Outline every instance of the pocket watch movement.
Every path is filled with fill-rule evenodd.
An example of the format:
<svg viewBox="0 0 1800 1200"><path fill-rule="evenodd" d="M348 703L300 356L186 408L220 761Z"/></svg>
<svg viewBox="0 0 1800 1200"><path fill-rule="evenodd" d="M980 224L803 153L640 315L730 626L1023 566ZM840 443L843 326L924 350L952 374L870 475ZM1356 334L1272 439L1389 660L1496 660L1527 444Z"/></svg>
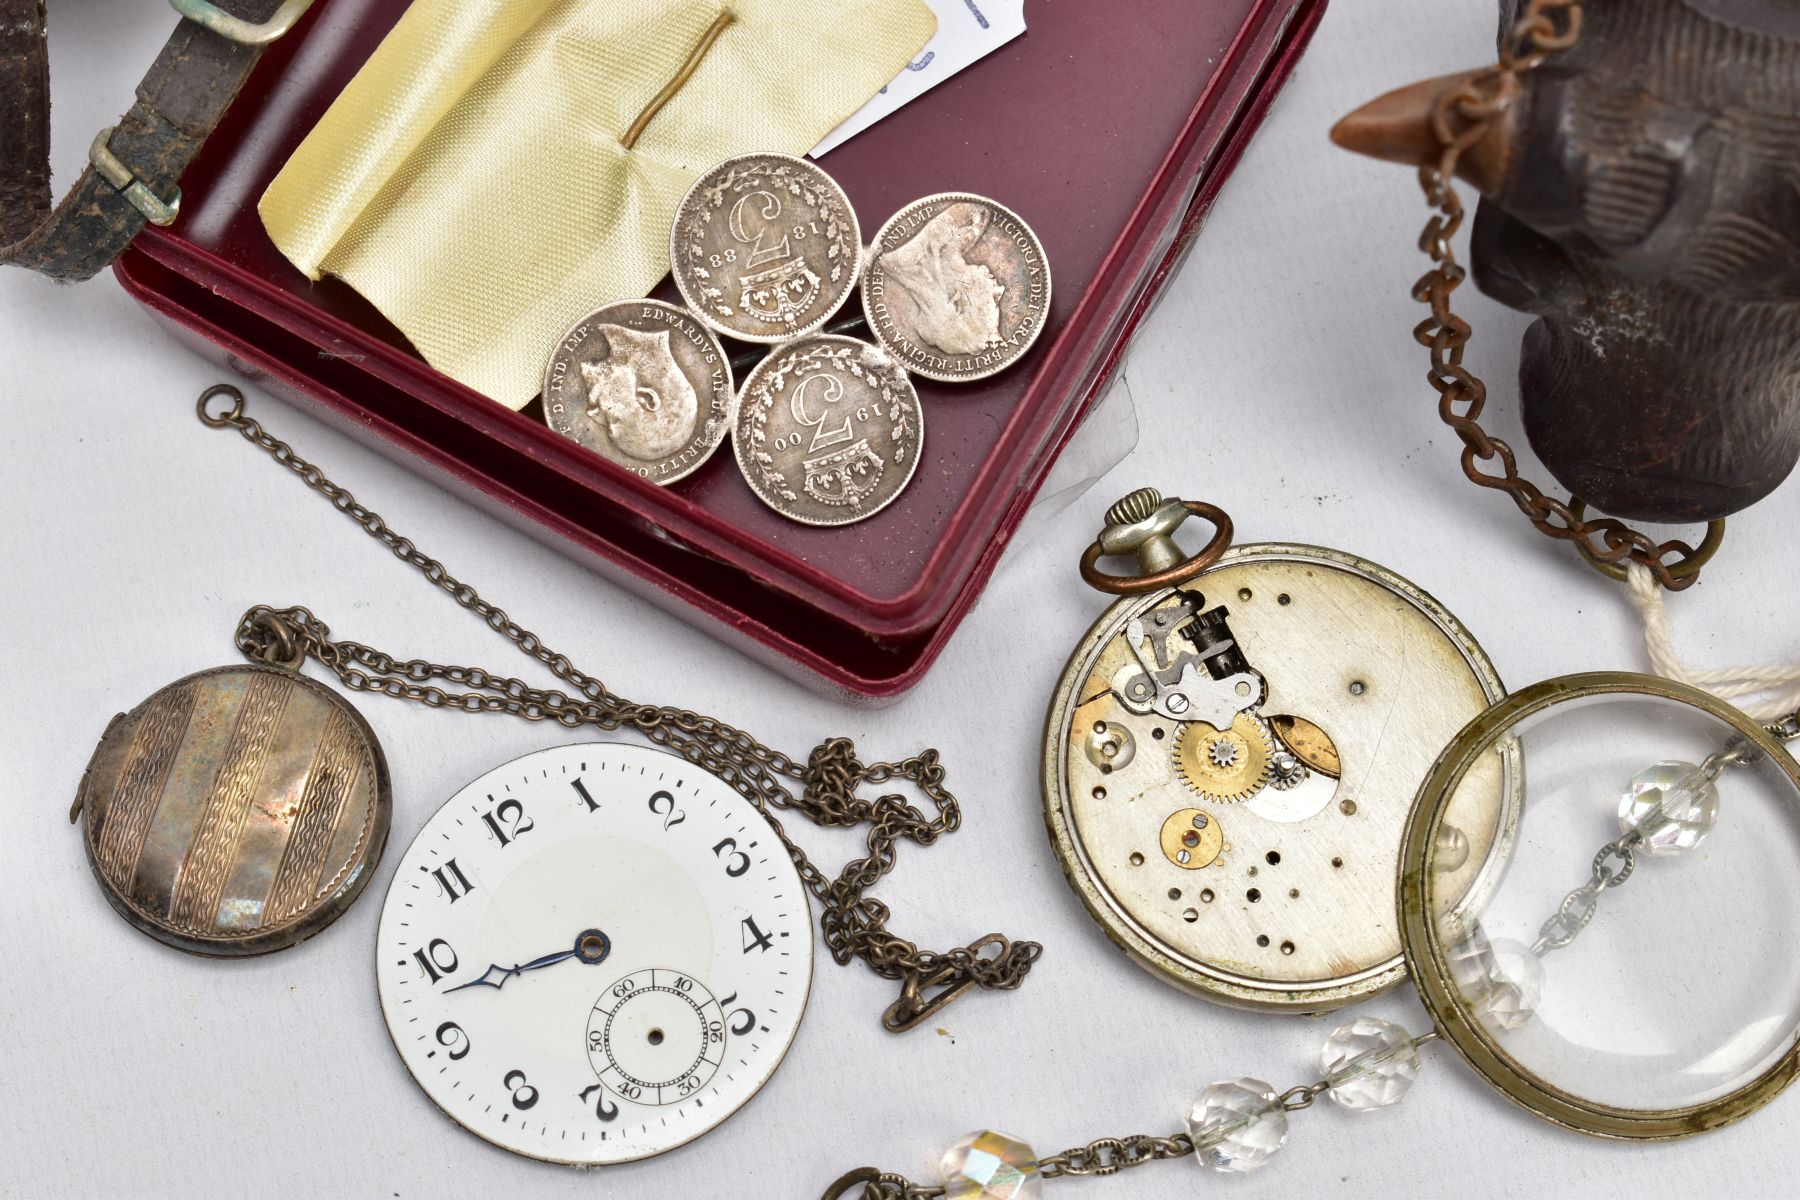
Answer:
<svg viewBox="0 0 1800 1200"><path fill-rule="evenodd" d="M1338 550L1272 542L1229 549L1231 523L1219 509L1144 489L1113 505L1100 537L1082 559L1082 576L1100 590L1120 596L1076 647L1057 685L1047 723L1042 771L1047 823L1062 869L1090 912L1133 958L1176 985L1235 1006L1307 1012L1331 1009L1386 989L1405 973L1395 906L1395 872L1408 805L1440 748L1467 722L1505 694L1491 662L1462 624L1423 590L1383 567ZM1468 895L1516 822L1512 768L1502 761L1483 769L1481 800L1446 838L1461 839L1451 890ZM1213 521L1219 533L1199 555L1186 556L1171 536L1194 513ZM1118 576L1100 569L1102 558L1135 555L1138 573Z"/></svg>

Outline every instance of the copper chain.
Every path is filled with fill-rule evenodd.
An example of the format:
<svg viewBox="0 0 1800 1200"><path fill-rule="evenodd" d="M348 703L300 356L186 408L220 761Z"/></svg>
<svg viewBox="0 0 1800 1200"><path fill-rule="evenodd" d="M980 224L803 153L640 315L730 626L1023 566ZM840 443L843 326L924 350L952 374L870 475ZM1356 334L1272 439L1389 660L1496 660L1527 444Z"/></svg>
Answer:
<svg viewBox="0 0 1800 1200"><path fill-rule="evenodd" d="M329 628L305 608L254 607L240 621L235 644L249 657L296 667L309 656L334 672L346 688L469 712L491 712L611 731L628 729L720 777L759 809L779 836L806 885L822 904L821 929L825 945L839 965L861 957L877 975L902 982L902 995L884 1014L884 1024L896 1033L912 1026L970 986L997 991L1017 988L1043 950L1040 944L992 934L947 952L924 950L887 930L888 907L865 892L895 865L897 844L904 840L927 846L961 826L960 808L934 749L899 762L861 763L849 738L828 739L801 764L722 721L683 709L632 703L614 694L464 583L243 412L243 396L228 385L217 385L200 396L199 415L209 427L233 427L433 583L573 689L575 697L481 669L415 659L404 661L352 640L332 640ZM821 871L783 830L771 809L798 811L823 827L869 826L866 856L850 861L834 880ZM936 814L929 817L899 794L863 798L856 789L904 779L930 800ZM206 406L217 395L233 396L232 407L215 416Z"/></svg>
<svg viewBox="0 0 1800 1200"><path fill-rule="evenodd" d="M1420 237L1420 246L1436 265L1413 286L1413 298L1430 306L1431 315L1416 327L1414 337L1431 352L1430 383L1440 395L1439 414L1463 442L1462 467L1471 482L1506 493L1541 532L1574 543L1592 564L1615 575L1627 559L1648 567L1663 586L1672 591L1690 587L1717 541L1711 536L1701 551L1678 539L1661 543L1613 518L1586 520L1579 501L1563 502L1548 496L1519 473L1513 450L1506 442L1487 433L1479 422L1486 400L1486 384L1463 364L1463 353L1472 333L1469 324L1451 310L1451 298L1467 277L1451 246L1467 215L1453 182L1460 157L1488 134L1492 121L1508 109L1519 90L1515 85L1555 53L1573 46L1581 34L1582 8L1578 0L1530 0L1495 65L1439 99L1432 122L1443 151L1437 163L1420 168L1420 181L1434 212Z"/></svg>

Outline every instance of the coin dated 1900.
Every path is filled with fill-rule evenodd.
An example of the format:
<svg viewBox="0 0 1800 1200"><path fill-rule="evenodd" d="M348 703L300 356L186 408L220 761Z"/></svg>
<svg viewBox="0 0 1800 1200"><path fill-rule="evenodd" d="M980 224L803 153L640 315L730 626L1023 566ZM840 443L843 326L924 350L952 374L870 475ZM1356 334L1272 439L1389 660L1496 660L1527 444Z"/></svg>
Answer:
<svg viewBox="0 0 1800 1200"><path fill-rule="evenodd" d="M730 429L736 400L730 363L714 333L683 308L648 299L612 303L584 317L558 342L547 367L543 395L546 420L552 428L603 457L659 484L672 483L697 469L721 443Z"/></svg>
<svg viewBox="0 0 1800 1200"><path fill-rule="evenodd" d="M860 340L832 335L813 335L775 349L750 373L740 397L733 442L738 465L756 495L782 514L802 523L821 526L845 525L870 517L897 498L916 470L922 442L922 413L917 395L903 367L882 349Z"/></svg>
<svg viewBox="0 0 1800 1200"><path fill-rule="evenodd" d="M672 275L685 302L716 331L747 341L774 344L817 331L842 305L857 281L863 254L860 229L851 202L836 181L811 162L779 154L751 154L727 160L702 175L679 204L671 232Z"/></svg>
<svg viewBox="0 0 1800 1200"><path fill-rule="evenodd" d="M864 311L875 338L913 373L942 382L963 382L985 378L1011 365L1025 353L1043 330L1051 299L1051 276L1044 249L1033 231L1015 212L990 199L967 193L945 193L916 200L889 219L875 236L861 288Z"/></svg>

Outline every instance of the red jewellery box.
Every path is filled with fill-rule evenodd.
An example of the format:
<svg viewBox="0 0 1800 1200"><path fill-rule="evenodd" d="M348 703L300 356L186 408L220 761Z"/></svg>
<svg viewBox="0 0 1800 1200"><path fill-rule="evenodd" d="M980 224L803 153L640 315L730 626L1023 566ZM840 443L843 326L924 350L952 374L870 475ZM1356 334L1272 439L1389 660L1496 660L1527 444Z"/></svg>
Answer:
<svg viewBox="0 0 1800 1200"><path fill-rule="evenodd" d="M973 386L918 382L926 419L922 458L910 487L886 510L850 528L813 528L786 521L754 497L726 448L690 477L660 489L564 440L527 412L515 413L432 370L376 311L338 281L310 282L281 257L263 230L255 203L281 165L405 9L401 0L321 0L294 31L274 45L184 178L181 219L168 229L146 228L115 268L127 289L194 345L522 528L787 673L826 690L868 698L893 697L920 680L974 600L1060 449L1094 400L1324 12L1323 0L1032 0L1029 32L824 157L821 164L845 186L868 231L911 200L941 190L982 192L1017 210L1040 234L1054 275L1054 303L1045 333L1020 365Z"/></svg>

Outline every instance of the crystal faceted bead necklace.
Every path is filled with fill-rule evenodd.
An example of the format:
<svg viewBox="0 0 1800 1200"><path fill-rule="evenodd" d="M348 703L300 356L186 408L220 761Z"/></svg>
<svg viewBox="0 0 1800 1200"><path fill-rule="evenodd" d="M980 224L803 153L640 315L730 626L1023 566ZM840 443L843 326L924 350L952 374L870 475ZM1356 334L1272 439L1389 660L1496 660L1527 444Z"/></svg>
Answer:
<svg viewBox="0 0 1800 1200"><path fill-rule="evenodd" d="M865 1169L847 1174L824 1194L830 1200L1038 1200L1046 1179L1111 1173L1148 1162L1191 1155L1201 1167L1223 1173L1245 1174L1269 1164L1288 1141L1291 1114L1310 1108L1322 1095L1350 1112L1367 1113L1395 1106L1413 1089L1424 1063L1419 1048L1441 1036L1435 1029L1417 1035L1389 1020L1360 1015L1334 1029L1320 1047L1318 1080L1280 1091L1264 1080L1248 1077L1213 1082L1198 1093L1186 1116L1185 1131L1168 1137L1105 1138L1045 1159L1015 1137L990 1130L970 1134L943 1155L939 1185L921 1186L894 1174ZM1727 768L1757 762L1762 753L1740 736L1699 764L1664 760L1631 777L1615 805L1620 836L1597 851L1589 880L1566 895L1532 944L1488 935L1478 919L1448 918L1445 926L1455 934L1447 950L1448 975L1473 1017L1499 1038L1530 1025L1547 987L1544 957L1571 944L1598 915L1602 895L1625 884L1636 870L1639 853L1663 858L1697 849L1712 831L1719 815L1718 779ZM1792 718L1772 732L1783 739L1800 733ZM1443 851L1454 862L1454 844Z"/></svg>

